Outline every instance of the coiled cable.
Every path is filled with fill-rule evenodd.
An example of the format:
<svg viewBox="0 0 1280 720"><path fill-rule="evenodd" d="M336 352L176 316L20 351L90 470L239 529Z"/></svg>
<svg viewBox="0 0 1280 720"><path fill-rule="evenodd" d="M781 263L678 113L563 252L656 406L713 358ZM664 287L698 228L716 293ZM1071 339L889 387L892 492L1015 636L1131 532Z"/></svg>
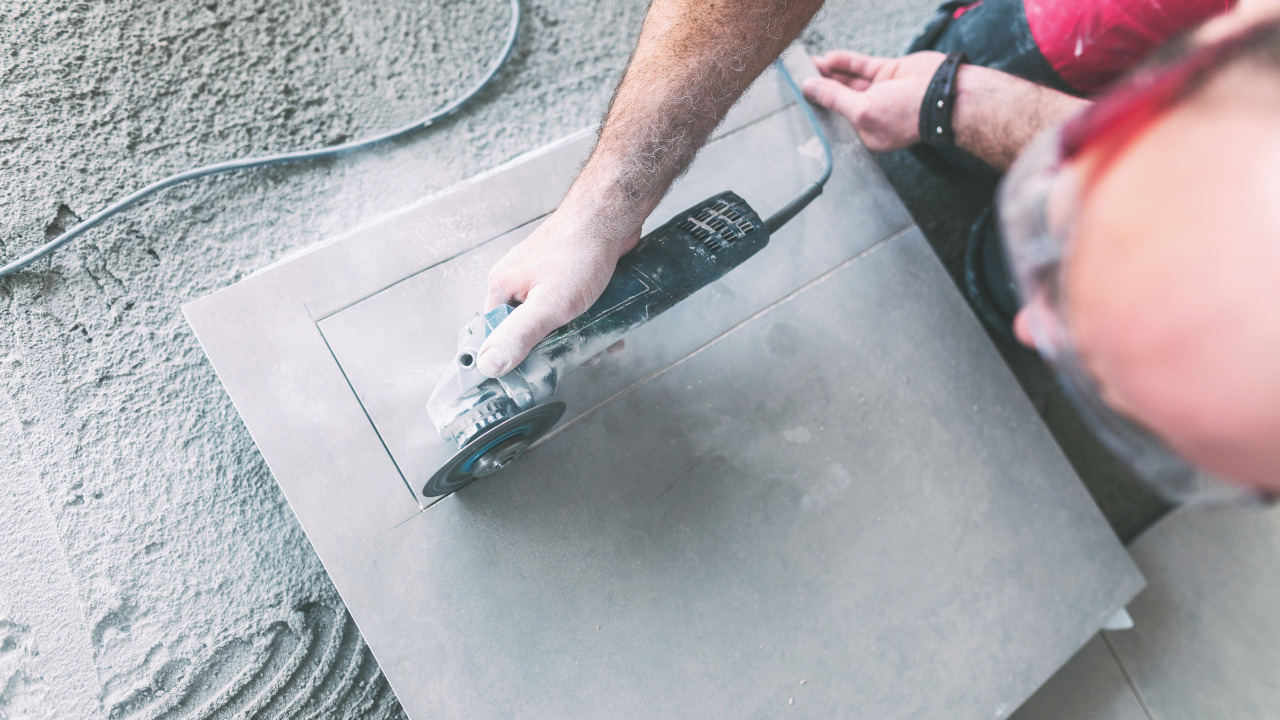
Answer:
<svg viewBox="0 0 1280 720"><path fill-rule="evenodd" d="M486 88L510 57L516 41L521 21L521 11L519 0L511 0L511 23L507 37L500 51L481 79L468 91L445 106L426 116L399 127L368 137L328 147L234 160L199 167L172 175L152 183L119 200L88 218L37 249L1 267L0 278L13 274L62 247L94 227L138 202L175 185L203 177L275 165L329 159L360 151L404 136L427 127L453 114Z"/></svg>

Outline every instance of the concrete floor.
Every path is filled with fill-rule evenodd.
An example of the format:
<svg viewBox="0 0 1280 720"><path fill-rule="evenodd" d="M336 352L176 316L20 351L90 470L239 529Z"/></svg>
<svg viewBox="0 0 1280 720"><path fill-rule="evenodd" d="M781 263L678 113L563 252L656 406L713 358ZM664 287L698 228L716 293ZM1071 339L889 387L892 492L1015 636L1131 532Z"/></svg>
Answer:
<svg viewBox="0 0 1280 720"><path fill-rule="evenodd" d="M170 191L105 224L50 260L0 284L0 516L0 718L223 718L248 710L285 717L398 717L402 713L177 308L301 249L334 237L593 122L603 110L642 20L645 2L525 2L526 20L514 58L489 91L455 118L407 140L350 159L199 181ZM406 121L446 102L472 83L499 44L508 18L503 0L425 3L405 0L205 0L198 2L8 0L0 5L0 127L0 258L30 249L143 183L181 169L233 157L334 143ZM1008 355L1119 534L1128 538L1162 511L1088 445L1032 359L1011 350ZM973 184L927 171L905 153L885 157L884 168L953 271L963 229L983 201ZM845 46L894 53L933 6L933 0L875 3L831 2L803 39L814 50Z"/></svg>

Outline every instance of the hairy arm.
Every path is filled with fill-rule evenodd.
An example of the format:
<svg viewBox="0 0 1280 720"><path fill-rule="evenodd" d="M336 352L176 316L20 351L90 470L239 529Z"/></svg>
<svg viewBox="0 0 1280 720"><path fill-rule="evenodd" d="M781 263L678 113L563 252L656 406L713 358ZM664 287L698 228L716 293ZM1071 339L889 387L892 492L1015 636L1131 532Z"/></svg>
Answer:
<svg viewBox="0 0 1280 720"><path fill-rule="evenodd" d="M644 220L750 83L792 42L822 4L819 0L716 0L705 2L682 0L654 0L626 72L611 101L595 149L569 195L583 194L617 213L616 218L634 223Z"/></svg>
<svg viewBox="0 0 1280 720"><path fill-rule="evenodd" d="M487 309L504 302L522 303L483 343L477 367L488 376L503 375L520 362L533 346L553 330L585 311L602 293L620 257L637 244L643 222L746 88L795 39L821 5L821 0L653 0L623 79L616 89L590 157L555 213L496 264L489 274Z"/></svg>
<svg viewBox="0 0 1280 720"><path fill-rule="evenodd" d="M1090 102L993 69L965 64L959 71L953 123L957 145L1002 172L1008 168L1020 153L1040 132L1078 112Z"/></svg>

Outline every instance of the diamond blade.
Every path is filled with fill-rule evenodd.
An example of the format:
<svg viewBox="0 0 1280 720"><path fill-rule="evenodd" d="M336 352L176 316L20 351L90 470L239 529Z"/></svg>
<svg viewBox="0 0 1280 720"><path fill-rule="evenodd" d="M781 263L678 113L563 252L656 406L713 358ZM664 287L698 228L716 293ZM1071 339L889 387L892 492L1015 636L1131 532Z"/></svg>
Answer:
<svg viewBox="0 0 1280 720"><path fill-rule="evenodd" d="M512 461L557 423L567 408L564 402L555 401L533 407L499 423L479 434L438 470L423 487L422 494L427 497L436 497L452 493L476 479L500 470Z"/></svg>

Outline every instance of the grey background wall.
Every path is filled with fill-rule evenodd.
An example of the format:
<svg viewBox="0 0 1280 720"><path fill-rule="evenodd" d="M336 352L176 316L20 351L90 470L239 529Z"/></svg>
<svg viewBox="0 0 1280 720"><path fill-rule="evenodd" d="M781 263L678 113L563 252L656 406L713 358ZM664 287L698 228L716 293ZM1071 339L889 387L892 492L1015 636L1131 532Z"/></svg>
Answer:
<svg viewBox="0 0 1280 720"><path fill-rule="evenodd" d="M91 232L69 249L0 285L0 718L86 718L400 717L398 706L181 315L178 307L310 245L332 238L597 120L640 28L646 2L525 1L525 22L514 56L492 87L457 117L407 140L343 160L208 179L170 190ZM112 200L173 171L233 157L333 144L407 121L449 101L476 80L500 43L509 19L504 0L180 0L0 0L0 256L6 260L56 235ZM845 1L830 3L803 38L811 50L845 47L895 54L933 6L933 0ZM956 238L982 201L982 190L922 173L908 156L886 158L884 166L954 270ZM1147 516L1110 513L1123 535ZM1055 413L1051 394L1040 403Z"/></svg>

